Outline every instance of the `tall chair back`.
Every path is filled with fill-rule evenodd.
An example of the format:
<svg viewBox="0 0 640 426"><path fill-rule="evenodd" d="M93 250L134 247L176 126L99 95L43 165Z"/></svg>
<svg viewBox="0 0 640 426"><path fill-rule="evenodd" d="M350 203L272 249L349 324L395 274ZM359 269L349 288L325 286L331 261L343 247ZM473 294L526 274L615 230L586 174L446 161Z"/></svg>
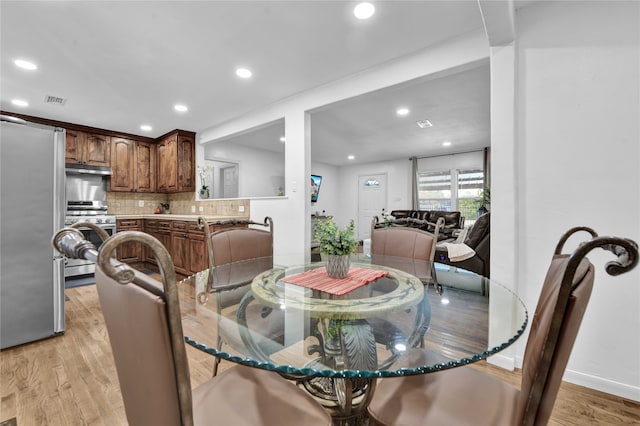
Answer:
<svg viewBox="0 0 640 426"><path fill-rule="evenodd" d="M77 229L65 228L53 237L53 247L70 258L82 258L96 262L96 281L99 298L108 332L129 425L188 426L210 424L292 424L296 422L329 426L331 422L329 414L305 392L277 374L266 370L237 366L211 379L192 390L183 333L176 277L171 258L161 243L150 235L135 231L127 231L115 234L104 241L99 252ZM131 242L142 243L154 252L162 277L162 283L115 260L114 256L116 247Z"/></svg>
<svg viewBox="0 0 640 426"><path fill-rule="evenodd" d="M225 307L244 299L243 308L248 321L252 323L257 331L256 339L265 343L264 351L273 351L282 340L281 327L284 317L281 312L274 313L272 309L253 302L248 287L255 276L273 267L273 220L266 216L263 223L246 220L239 220L209 223L201 216L198 220L199 226L204 228L207 244L210 269L207 293L216 293L216 308L220 314ZM221 349L224 342L233 346L241 343L237 328L226 328L218 325L217 349ZM216 358L213 369L213 376L217 375L220 359ZM220 231L210 233L210 225L223 227ZM259 335L268 338L263 339ZM271 341L276 342L275 346Z"/></svg>
<svg viewBox="0 0 640 426"><path fill-rule="evenodd" d="M522 379L518 412L522 425L547 424L550 417L568 361L590 298L594 282L594 266L585 255L595 247L602 247L621 257L621 262L611 262L605 267L608 273L615 275L634 268L638 261L637 246L633 241L609 237L598 237L595 231L586 227L577 227L569 230L560 239L545 278L532 323L525 351L522 370ZM593 238L583 244L570 255L562 253L564 244L570 236L579 231L589 232Z"/></svg>
<svg viewBox="0 0 640 426"><path fill-rule="evenodd" d="M612 252L618 257L606 265L606 271L611 275L618 275L631 270L638 264L638 245L631 240L614 237L599 237L592 229L585 227L575 227L564 233L557 245L545 278L525 350L520 391L491 376L466 367L417 376L404 377L379 384L369 409L372 425L433 424L473 425L483 421L497 425L545 425L549 420L565 369L590 297L594 281L594 267L585 256L597 246ZM562 253L563 246L569 237L579 231L589 232L593 238L584 242L570 255ZM426 363L432 362L427 352L413 352L413 356L423 357ZM470 401L462 406L454 401Z"/></svg>
<svg viewBox="0 0 640 426"><path fill-rule="evenodd" d="M371 254L426 260L432 263L435 255L435 249L438 239L438 235L444 224L444 218L439 218L436 224L434 232L432 233L410 226L378 226L378 218L374 217L372 221L371 238Z"/></svg>

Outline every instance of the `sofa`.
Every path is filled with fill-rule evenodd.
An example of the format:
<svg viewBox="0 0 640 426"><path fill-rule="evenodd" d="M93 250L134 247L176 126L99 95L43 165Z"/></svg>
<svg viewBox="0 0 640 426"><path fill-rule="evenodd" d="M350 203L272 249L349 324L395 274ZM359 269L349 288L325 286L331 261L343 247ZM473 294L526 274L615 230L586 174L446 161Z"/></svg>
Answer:
<svg viewBox="0 0 640 426"><path fill-rule="evenodd" d="M434 261L437 263L441 263L457 267L471 271L488 278L490 277L490 212L488 212L478 218L471 228L467 232L466 236L462 242L471 248L475 251L475 255L465 260L453 262L449 258L447 248L441 245L437 245ZM456 240L451 239L446 241L440 241L440 243L445 242L452 242Z"/></svg>
<svg viewBox="0 0 640 426"><path fill-rule="evenodd" d="M435 224L441 216L444 220L444 226L440 231L438 239L440 241L457 237L455 236L456 231L461 231L464 227L465 218L462 216L460 211L453 211L421 210L394 210L389 214L397 220L409 218L421 220L426 222L423 230L430 232L433 232L435 228Z"/></svg>

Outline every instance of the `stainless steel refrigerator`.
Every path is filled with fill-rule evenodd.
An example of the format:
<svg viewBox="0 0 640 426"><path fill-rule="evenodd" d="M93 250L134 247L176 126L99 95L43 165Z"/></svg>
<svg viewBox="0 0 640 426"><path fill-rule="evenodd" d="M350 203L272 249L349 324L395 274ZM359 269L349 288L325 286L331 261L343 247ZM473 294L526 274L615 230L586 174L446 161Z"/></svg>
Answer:
<svg viewBox="0 0 640 426"><path fill-rule="evenodd" d="M26 122L1 115L0 151L0 345L2 349L56 335L64 332L64 258L52 248L51 239L54 233L64 226L65 204L65 130Z"/></svg>

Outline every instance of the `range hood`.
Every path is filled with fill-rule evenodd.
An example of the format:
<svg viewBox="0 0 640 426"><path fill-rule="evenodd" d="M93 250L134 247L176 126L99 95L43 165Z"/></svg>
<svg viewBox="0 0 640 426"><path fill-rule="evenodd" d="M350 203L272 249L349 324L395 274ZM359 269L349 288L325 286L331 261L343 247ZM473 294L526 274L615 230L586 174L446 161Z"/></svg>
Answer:
<svg viewBox="0 0 640 426"><path fill-rule="evenodd" d="M112 175L112 169L108 167L96 166L85 165L73 164L66 164L65 169L66 174L84 174L99 175L108 176Z"/></svg>

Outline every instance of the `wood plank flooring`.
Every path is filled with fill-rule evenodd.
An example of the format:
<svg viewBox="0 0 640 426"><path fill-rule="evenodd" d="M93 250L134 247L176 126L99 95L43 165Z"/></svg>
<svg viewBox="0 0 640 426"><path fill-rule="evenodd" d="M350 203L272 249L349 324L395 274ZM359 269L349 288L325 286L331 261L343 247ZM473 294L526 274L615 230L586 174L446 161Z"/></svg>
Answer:
<svg viewBox="0 0 640 426"><path fill-rule="evenodd" d="M95 287L92 285L65 290L69 299L66 303L66 333L61 336L13 348L0 352L0 423L16 418L18 426L69 425L96 425L115 426L127 424L117 377ZM640 403L613 396L568 383L563 383L550 421L550 425L640 425ZM211 376L213 358L187 346L193 388ZM520 382L520 372L511 372L480 362L473 366L516 385ZM232 368L228 362L222 362L221 369Z"/></svg>

